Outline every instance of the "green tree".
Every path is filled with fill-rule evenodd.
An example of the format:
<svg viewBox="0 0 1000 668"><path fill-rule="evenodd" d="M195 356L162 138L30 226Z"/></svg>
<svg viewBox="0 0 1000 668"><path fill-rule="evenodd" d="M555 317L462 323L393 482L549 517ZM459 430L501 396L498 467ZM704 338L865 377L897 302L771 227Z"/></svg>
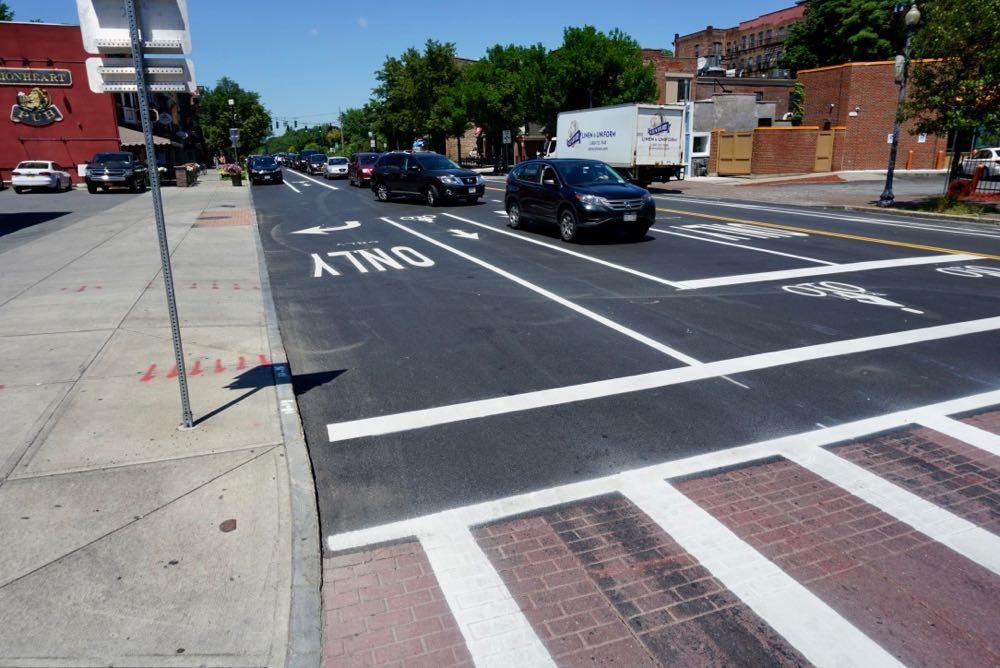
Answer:
<svg viewBox="0 0 1000 668"><path fill-rule="evenodd" d="M221 153L230 147L229 128L235 127L240 129L240 147L243 155L262 145L264 139L270 135L272 124L270 115L260 102L258 93L241 88L236 82L224 76L211 88L206 89L200 98L199 121L206 145L212 152ZM228 99L234 99L234 104L231 108L228 104Z"/></svg>
<svg viewBox="0 0 1000 668"><path fill-rule="evenodd" d="M883 60L893 57L900 40L900 21L894 20L892 14L893 0L809 0L803 21L792 25L789 30L784 53L779 65L795 70L869 60Z"/></svg>
<svg viewBox="0 0 1000 668"><path fill-rule="evenodd" d="M800 81L796 81L789 95L789 111L791 112L793 125L800 125L804 116L805 94L805 85Z"/></svg>
<svg viewBox="0 0 1000 668"><path fill-rule="evenodd" d="M384 146L385 136L376 132L378 124L378 112L377 103L370 102L362 107L346 109L341 115L341 125L343 136L345 154L367 151L371 150L369 132L375 132L376 136L377 147Z"/></svg>
<svg viewBox="0 0 1000 668"><path fill-rule="evenodd" d="M1000 29L1000 0L935 0L932 4L920 5L923 18L914 35L910 85L905 113L917 123L914 131L946 135L950 130L971 132L981 128L993 129L1000 128L1000 48L996 42Z"/></svg>
<svg viewBox="0 0 1000 668"><path fill-rule="evenodd" d="M573 27L564 29L563 44L551 54L546 87L548 91L541 102L540 120L550 129L555 128L556 114L560 111L627 103L655 102L658 95L654 66L643 62L639 43L617 28L606 34L589 25L581 28Z"/></svg>
<svg viewBox="0 0 1000 668"><path fill-rule="evenodd" d="M0 2L0 21L14 21L14 12L11 10L6 2Z"/></svg>

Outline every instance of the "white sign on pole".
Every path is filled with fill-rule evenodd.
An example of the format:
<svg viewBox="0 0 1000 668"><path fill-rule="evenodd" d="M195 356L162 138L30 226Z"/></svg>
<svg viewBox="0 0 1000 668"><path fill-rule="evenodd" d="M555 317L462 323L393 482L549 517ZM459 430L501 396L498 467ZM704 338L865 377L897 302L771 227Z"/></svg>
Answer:
<svg viewBox="0 0 1000 668"><path fill-rule="evenodd" d="M240 137L240 130L237 128L230 128L229 132L230 140L234 142L238 142Z"/></svg>
<svg viewBox="0 0 1000 668"><path fill-rule="evenodd" d="M918 134L917 139L918 143L922 143L920 144L926 143L927 139L927 134L925 133L922 133Z"/></svg>
<svg viewBox="0 0 1000 668"><path fill-rule="evenodd" d="M91 90L96 93L133 92L137 90L134 65L131 58L103 57L94 57L86 59L86 67ZM145 59L145 72L148 91L157 92L182 92L195 93L196 86L193 62L189 59L168 58Z"/></svg>
<svg viewBox="0 0 1000 668"><path fill-rule="evenodd" d="M887 144L891 144L893 140L893 133L888 133L887 136Z"/></svg>
<svg viewBox="0 0 1000 668"><path fill-rule="evenodd" d="M502 144L511 144L511 130L503 130L502 135Z"/></svg>
<svg viewBox="0 0 1000 668"><path fill-rule="evenodd" d="M150 54L171 54L190 53L192 49L186 0L143 0L139 5L139 18L143 29L142 40L143 52ZM131 53L131 44L128 20L121 0L76 0L84 48L87 53L97 54L106 53Z"/></svg>

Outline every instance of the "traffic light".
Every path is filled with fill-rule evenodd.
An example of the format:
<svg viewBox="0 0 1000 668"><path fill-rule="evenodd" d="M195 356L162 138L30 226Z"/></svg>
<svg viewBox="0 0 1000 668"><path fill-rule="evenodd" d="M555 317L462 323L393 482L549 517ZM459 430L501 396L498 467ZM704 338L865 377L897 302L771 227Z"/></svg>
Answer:
<svg viewBox="0 0 1000 668"><path fill-rule="evenodd" d="M298 127L298 123L296 119L294 122L294 127L296 128Z"/></svg>

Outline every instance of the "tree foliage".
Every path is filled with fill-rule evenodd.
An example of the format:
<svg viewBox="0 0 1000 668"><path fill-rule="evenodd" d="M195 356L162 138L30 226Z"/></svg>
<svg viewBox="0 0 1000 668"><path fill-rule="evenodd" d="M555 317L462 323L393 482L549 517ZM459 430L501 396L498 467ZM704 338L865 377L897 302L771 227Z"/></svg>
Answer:
<svg viewBox="0 0 1000 668"><path fill-rule="evenodd" d="M199 121L206 144L212 152L223 153L231 144L229 138L229 128L235 127L240 129L240 141L241 153L245 154L261 145L264 139L270 135L272 122L269 114L260 102L258 93L243 89L234 81L224 76L211 88L206 89L200 99ZM228 104L228 99L234 99L234 104L231 108Z"/></svg>
<svg viewBox="0 0 1000 668"><path fill-rule="evenodd" d="M507 45L496 45L488 49L486 56L464 68L459 86L464 105L461 109L467 121L472 121L497 137L504 129L514 130L543 117L555 107L555 99L550 84L549 55L541 44L531 46Z"/></svg>
<svg viewBox="0 0 1000 668"><path fill-rule="evenodd" d="M895 55L901 39L901 21L892 17L893 0L809 0L803 21L790 26L781 65L794 70L853 62L890 59Z"/></svg>
<svg viewBox="0 0 1000 668"><path fill-rule="evenodd" d="M997 129L1000 125L1000 48L996 39L1000 32L1000 0L934 0L933 4L919 5L924 18L913 36L913 55L917 60L911 64L910 83L906 113L908 117L915 119L918 132L945 134L952 130Z"/></svg>
<svg viewBox="0 0 1000 668"><path fill-rule="evenodd" d="M0 2L0 21L14 21L14 14L13 10L11 10L6 2Z"/></svg>

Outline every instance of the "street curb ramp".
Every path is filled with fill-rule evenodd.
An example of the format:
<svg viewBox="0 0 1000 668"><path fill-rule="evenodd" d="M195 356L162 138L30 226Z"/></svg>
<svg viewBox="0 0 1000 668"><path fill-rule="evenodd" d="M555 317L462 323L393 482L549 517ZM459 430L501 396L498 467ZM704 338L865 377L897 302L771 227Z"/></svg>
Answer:
<svg viewBox="0 0 1000 668"><path fill-rule="evenodd" d="M278 411L285 447L285 458L289 480L292 527L292 577L286 658L285 665L289 668L318 668L322 662L321 561L320 534L316 493L311 463L291 381L291 374L280 331L261 239L252 187L250 191L252 226L257 256L262 298L267 326L267 337L277 397Z"/></svg>

